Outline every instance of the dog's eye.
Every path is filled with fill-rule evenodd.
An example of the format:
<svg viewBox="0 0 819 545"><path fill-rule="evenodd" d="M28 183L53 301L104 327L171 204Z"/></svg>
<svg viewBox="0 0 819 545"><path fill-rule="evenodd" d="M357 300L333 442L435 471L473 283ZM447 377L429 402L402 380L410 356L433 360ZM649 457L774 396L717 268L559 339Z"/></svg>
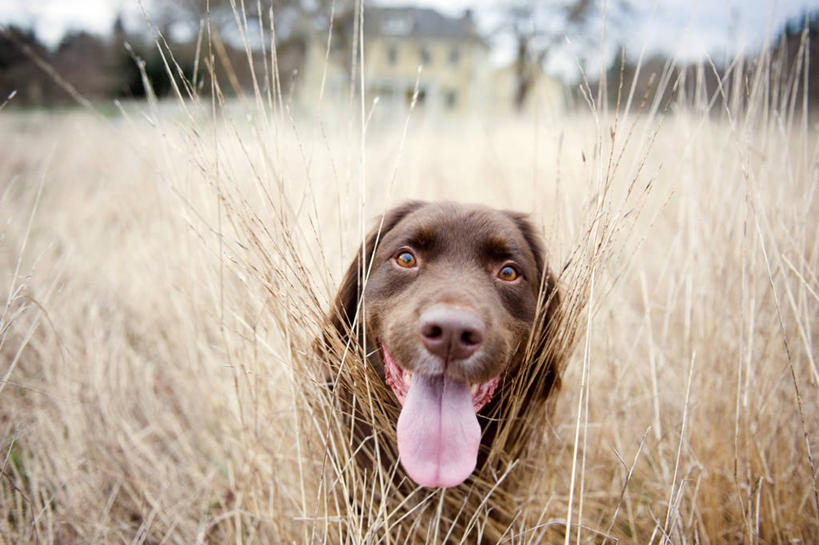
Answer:
<svg viewBox="0 0 819 545"><path fill-rule="evenodd" d="M407 251L403 251L396 255L395 260L398 265L404 268L411 268L416 266L417 262L416 258L411 252Z"/></svg>
<svg viewBox="0 0 819 545"><path fill-rule="evenodd" d="M511 265L504 265L498 273L498 278L505 281L513 281L517 279L520 275L519 271L515 267Z"/></svg>

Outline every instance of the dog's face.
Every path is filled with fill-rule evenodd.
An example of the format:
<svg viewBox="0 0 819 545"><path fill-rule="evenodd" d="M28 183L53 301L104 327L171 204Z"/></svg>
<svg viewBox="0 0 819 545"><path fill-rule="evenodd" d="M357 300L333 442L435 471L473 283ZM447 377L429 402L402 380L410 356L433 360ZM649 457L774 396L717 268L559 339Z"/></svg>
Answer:
<svg viewBox="0 0 819 545"><path fill-rule="evenodd" d="M364 313L365 335L370 360L393 391L402 408L397 424L398 449L401 461L409 476L420 485L434 487L456 486L465 480L475 468L482 433L475 413L490 401L503 374L517 372L530 334L537 307L539 289L544 278L543 251L531 225L519 214L454 203L409 203L386 214L380 234L373 233L365 248L371 264L359 312ZM358 277L360 264L352 264L337 303L349 319L355 314L360 286L350 276Z"/></svg>

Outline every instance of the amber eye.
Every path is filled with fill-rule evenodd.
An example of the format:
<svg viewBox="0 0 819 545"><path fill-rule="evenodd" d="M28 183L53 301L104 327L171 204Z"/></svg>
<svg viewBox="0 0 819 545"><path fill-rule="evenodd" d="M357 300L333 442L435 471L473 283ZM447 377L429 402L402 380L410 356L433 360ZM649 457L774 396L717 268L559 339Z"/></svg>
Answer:
<svg viewBox="0 0 819 545"><path fill-rule="evenodd" d="M505 281L513 281L517 279L520 275L518 271L514 266L510 265L504 265L498 273L498 278Z"/></svg>
<svg viewBox="0 0 819 545"><path fill-rule="evenodd" d="M396 255L395 260L398 265L404 268L412 268L417 265L417 261L415 256L411 252L407 251L402 251Z"/></svg>

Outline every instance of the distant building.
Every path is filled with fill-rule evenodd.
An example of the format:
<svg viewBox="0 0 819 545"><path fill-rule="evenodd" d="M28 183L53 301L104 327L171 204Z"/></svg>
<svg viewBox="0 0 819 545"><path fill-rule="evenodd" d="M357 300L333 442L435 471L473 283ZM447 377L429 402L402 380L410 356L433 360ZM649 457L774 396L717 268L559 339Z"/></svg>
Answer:
<svg viewBox="0 0 819 545"><path fill-rule="evenodd" d="M565 111L570 100L569 92L563 83L545 73L542 69L538 69L530 89L527 94L523 108L526 113L554 117ZM519 84L515 62L493 70L487 93L487 112L494 114L508 114L514 111L517 97Z"/></svg>
<svg viewBox="0 0 819 545"><path fill-rule="evenodd" d="M408 110L418 81L416 110L437 115L462 115L485 108L490 70L488 61L489 47L476 30L471 11L467 10L462 17L449 17L431 9L372 7L364 11L364 58L365 90L368 108L378 96L377 111L394 113ZM333 34L333 45L325 64L327 36L316 36L308 43L301 75L298 79L296 92L301 103L307 106L318 102L321 93L322 101L342 100L350 97L351 86L358 84L358 73L351 79L352 55L353 21L349 18L337 23L341 31Z"/></svg>

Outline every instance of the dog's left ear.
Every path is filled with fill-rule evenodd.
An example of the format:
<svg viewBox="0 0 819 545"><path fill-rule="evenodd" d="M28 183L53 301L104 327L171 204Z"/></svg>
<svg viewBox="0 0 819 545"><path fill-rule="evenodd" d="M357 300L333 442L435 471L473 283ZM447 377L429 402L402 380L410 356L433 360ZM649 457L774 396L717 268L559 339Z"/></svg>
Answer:
<svg viewBox="0 0 819 545"><path fill-rule="evenodd" d="M535 395L547 398L560 386L559 368L561 363L557 359L555 349L551 342L555 334L555 329L558 325L561 298L556 278L546 262L542 238L526 214L506 211L506 214L511 217L526 241L534 257L537 267L539 290L538 298L541 302L537 322L534 326L535 335L532 342L529 361L533 368L538 370L538 380L531 381L528 395Z"/></svg>
<svg viewBox="0 0 819 545"><path fill-rule="evenodd" d="M386 212L383 217L379 217L376 224L366 237L363 248L360 248L345 274L328 317L330 325L342 339L347 339L352 331L363 292L362 279L366 277L369 271L363 269L362 256L369 268L379 241L405 217L421 207L426 203L419 201L408 201Z"/></svg>

